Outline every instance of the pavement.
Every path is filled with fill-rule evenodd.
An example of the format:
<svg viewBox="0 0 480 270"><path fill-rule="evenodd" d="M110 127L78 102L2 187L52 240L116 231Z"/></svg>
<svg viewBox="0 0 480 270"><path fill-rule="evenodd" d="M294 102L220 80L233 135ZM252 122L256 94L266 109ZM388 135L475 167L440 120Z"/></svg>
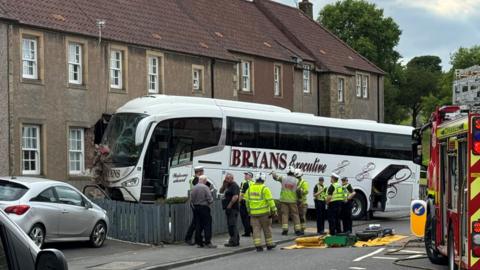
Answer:
<svg viewBox="0 0 480 270"><path fill-rule="evenodd" d="M241 253L252 252L254 248L251 238L247 237L242 237L239 247L229 248L222 246L228 239L228 235L224 234L215 236L211 241L218 246L216 249L198 248L184 244L178 244L159 246L142 245L118 241L110 239L106 241L104 247L97 249L89 247L85 244L80 243L55 245L50 247L59 249L63 251L68 261L69 269L74 270L153 270L168 269L184 267L194 264L208 263L207 261L226 260L244 256L233 256ZM405 213L382 213L382 216L369 221L354 221L354 227L360 229L371 223L380 223L389 226L395 227L399 220L404 219ZM273 236L274 240L279 246L292 244L292 242L296 237L292 232L287 236L282 236L280 226L276 223L273 228ZM308 224L307 232L315 233L315 223L311 220ZM278 248L276 252L280 252Z"/></svg>

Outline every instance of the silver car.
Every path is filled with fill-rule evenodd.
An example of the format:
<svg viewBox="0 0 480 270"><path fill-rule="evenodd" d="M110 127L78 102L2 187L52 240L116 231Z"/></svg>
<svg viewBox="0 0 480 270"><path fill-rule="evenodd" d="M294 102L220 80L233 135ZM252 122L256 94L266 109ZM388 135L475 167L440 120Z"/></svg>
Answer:
<svg viewBox="0 0 480 270"><path fill-rule="evenodd" d="M4 210L9 216L16 223L30 236L37 246L42 247L44 243L66 241L89 241L93 247L102 247L106 237L109 221L105 211L97 205L92 202L75 188L67 183L40 178L24 177L0 177L0 208Z"/></svg>

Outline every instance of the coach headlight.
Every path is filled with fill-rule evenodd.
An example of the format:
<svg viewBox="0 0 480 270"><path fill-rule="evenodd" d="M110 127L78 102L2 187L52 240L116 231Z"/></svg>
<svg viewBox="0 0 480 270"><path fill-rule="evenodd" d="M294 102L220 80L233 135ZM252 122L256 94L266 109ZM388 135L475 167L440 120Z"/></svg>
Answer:
<svg viewBox="0 0 480 270"><path fill-rule="evenodd" d="M137 186L139 182L139 178L137 177L130 179L122 183L122 186L125 187L132 187Z"/></svg>

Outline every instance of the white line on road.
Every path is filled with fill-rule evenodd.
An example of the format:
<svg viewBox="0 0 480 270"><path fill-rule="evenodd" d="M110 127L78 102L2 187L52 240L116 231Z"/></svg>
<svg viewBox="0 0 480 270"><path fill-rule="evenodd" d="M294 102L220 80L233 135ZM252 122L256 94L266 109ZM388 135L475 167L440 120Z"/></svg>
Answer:
<svg viewBox="0 0 480 270"><path fill-rule="evenodd" d="M420 255L413 255L408 257L408 259L419 258L424 256L426 255L422 255L418 254Z"/></svg>
<svg viewBox="0 0 480 270"><path fill-rule="evenodd" d="M356 270L364 270L367 268L357 267L349 267L349 269Z"/></svg>
<svg viewBox="0 0 480 270"><path fill-rule="evenodd" d="M386 249L385 248L381 248L371 253L358 258L352 261L356 262L360 261L364 259L372 256L382 252Z"/></svg>
<svg viewBox="0 0 480 270"><path fill-rule="evenodd" d="M405 253L416 254L425 254L425 251L421 251L405 250L401 250L399 251L395 249L390 249L387 251L391 252L393 251Z"/></svg>
<svg viewBox="0 0 480 270"><path fill-rule="evenodd" d="M388 260L396 260L399 258L391 257L371 257L375 259Z"/></svg>

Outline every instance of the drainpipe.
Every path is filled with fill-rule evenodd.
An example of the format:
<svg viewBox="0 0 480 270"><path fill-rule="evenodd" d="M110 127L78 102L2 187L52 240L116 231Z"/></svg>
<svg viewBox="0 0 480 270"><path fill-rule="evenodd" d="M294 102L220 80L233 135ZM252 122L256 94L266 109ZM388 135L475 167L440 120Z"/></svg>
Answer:
<svg viewBox="0 0 480 270"><path fill-rule="evenodd" d="M321 91L320 86L320 72L317 72L317 116L320 116L320 89Z"/></svg>
<svg viewBox="0 0 480 270"><path fill-rule="evenodd" d="M11 53L10 50L14 47L10 44L11 40L10 36L13 31L13 25L9 23L7 30L7 48L6 52L7 56L7 101L8 133L7 131L8 137L8 160L9 168L8 168L10 176L15 175L14 160L15 154L12 152L14 148L12 147L13 141L13 128L12 130L13 116L10 114L13 112L12 108L13 104L11 91L13 91L12 87L11 68L11 61L10 57Z"/></svg>
<svg viewBox="0 0 480 270"><path fill-rule="evenodd" d="M377 75L377 122L379 123L381 122L380 109L380 75Z"/></svg>
<svg viewBox="0 0 480 270"><path fill-rule="evenodd" d="M214 69L216 61L213 57L211 60L211 98L214 98L215 96L215 74L214 76L215 69L215 67Z"/></svg>

